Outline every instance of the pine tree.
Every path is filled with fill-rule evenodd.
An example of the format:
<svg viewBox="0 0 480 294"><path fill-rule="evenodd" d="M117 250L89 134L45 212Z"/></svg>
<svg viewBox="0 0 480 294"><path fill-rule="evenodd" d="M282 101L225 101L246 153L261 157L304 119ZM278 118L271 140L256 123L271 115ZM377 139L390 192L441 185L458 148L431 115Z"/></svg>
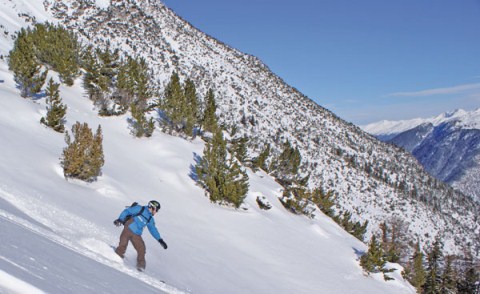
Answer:
<svg viewBox="0 0 480 294"><path fill-rule="evenodd" d="M198 99L196 91L196 87L191 79L187 79L185 83L184 90L185 103L186 103L184 116L185 124L184 128L187 135L192 135L194 126L198 124L199 118L199 112Z"/></svg>
<svg viewBox="0 0 480 294"><path fill-rule="evenodd" d="M195 86L192 80L188 79L182 87L178 74L174 71L164 92L164 97L159 103L160 109L165 116L164 121L165 126L171 131L182 132L188 136L194 136L193 132L194 128L199 122L199 111L198 100Z"/></svg>
<svg viewBox="0 0 480 294"><path fill-rule="evenodd" d="M60 80L68 85L72 85L75 77L79 76L80 60L80 45L74 33L60 26L56 26L48 24L38 24L32 29L22 29L19 33L15 42L14 47L10 54L9 67L14 73L17 83L19 83L22 90L22 96L25 97L38 93L45 82L47 71L40 72L41 64L48 66L52 68L59 73Z"/></svg>
<svg viewBox="0 0 480 294"><path fill-rule="evenodd" d="M37 24L33 31L33 39L36 50L36 55L40 62L50 65L54 70L58 72L61 80L63 82L70 86L73 85L74 80L79 74L81 52L80 49L80 45L76 36L74 33L61 26L56 26L48 23L46 24Z"/></svg>
<svg viewBox="0 0 480 294"><path fill-rule="evenodd" d="M268 168L266 162L270 154L270 144L267 144L263 150L259 155L259 156L253 159L253 168L256 169L263 169L263 170L268 172Z"/></svg>
<svg viewBox="0 0 480 294"><path fill-rule="evenodd" d="M247 156L247 149L248 137L244 136L244 137L237 138L232 140L232 142L230 150L231 154L236 158L243 164L245 163Z"/></svg>
<svg viewBox="0 0 480 294"><path fill-rule="evenodd" d="M311 196L312 194L311 200L322 212L329 216L333 216L334 212L332 208L335 204L336 197L333 191L328 191L330 192L325 193L322 188L318 187L312 191Z"/></svg>
<svg viewBox="0 0 480 294"><path fill-rule="evenodd" d="M242 204L245 198L249 188L248 177L247 173L241 169L240 165L232 159L230 165L227 170L226 177L224 192L224 197L226 201L232 203L237 209Z"/></svg>
<svg viewBox="0 0 480 294"><path fill-rule="evenodd" d="M119 81L117 85L120 90L128 96L127 101L132 101L130 106L133 120L131 120L132 132L136 137L144 137L142 136L150 137L154 130L154 122L153 117L147 120L145 115L148 110L148 100L152 95L151 87L149 86L150 82L150 75L146 61L142 58L138 59L129 58L126 64L120 68Z"/></svg>
<svg viewBox="0 0 480 294"><path fill-rule="evenodd" d="M59 94L59 84L53 82L53 79L50 79L48 85L46 89L47 99L47 113L46 118L42 117L41 122L42 123L58 132L64 132L65 129L64 126L65 119L67 107L62 103L62 100Z"/></svg>
<svg viewBox="0 0 480 294"><path fill-rule="evenodd" d="M273 173L276 178L287 185L293 182L297 179L297 175L301 162L301 156L298 148L293 148L288 140L283 144L283 150L276 160L273 161L270 170L273 170Z"/></svg>
<svg viewBox="0 0 480 294"><path fill-rule="evenodd" d="M444 259L446 260L443 271L441 277L440 289L440 293L445 294L455 293L456 291L456 273L452 265L453 260L453 256L448 256Z"/></svg>
<svg viewBox="0 0 480 294"><path fill-rule="evenodd" d="M150 86L151 82L151 74L148 67L146 60L143 58L138 58L140 59L135 59L132 65L133 69L133 76L135 83L134 91L136 104L141 103L146 104L147 100L152 97L152 90Z"/></svg>
<svg viewBox="0 0 480 294"><path fill-rule="evenodd" d="M72 127L73 142L68 132L66 132L65 139L67 146L63 151L61 164L66 178L74 178L89 182L95 180L100 175L102 167L104 163L103 147L102 145L103 137L101 127L99 126L95 135L95 137L93 134L87 123L81 124L77 121Z"/></svg>
<svg viewBox="0 0 480 294"><path fill-rule="evenodd" d="M440 262L442 257L441 244L440 240L438 237L434 242L432 247L430 251L427 256L427 268L426 272L427 272L425 284L423 286L423 293L428 294L434 294L439 293L440 289Z"/></svg>
<svg viewBox="0 0 480 294"><path fill-rule="evenodd" d="M363 224L360 222L359 221L355 222L350 233L355 237L361 241L363 242L364 240L364 236L367 230L368 224L369 223L367 219Z"/></svg>
<svg viewBox="0 0 480 294"><path fill-rule="evenodd" d="M407 253L407 244L405 232L407 228L407 226L403 220L397 217L393 217L387 221L389 222L383 222L380 226L382 233L382 248L386 254L385 257L388 262L398 263L401 258L405 258Z"/></svg>
<svg viewBox="0 0 480 294"><path fill-rule="evenodd" d="M119 60L118 50L111 52L108 44L106 50L95 49L91 46L84 50L82 58L82 65L85 72L83 80L83 84L88 93L89 97L99 109L99 115L115 115L124 113L126 110L125 104L120 97L113 95L115 88L115 83L118 74ZM115 108L119 105L121 105L120 109Z"/></svg>
<svg viewBox="0 0 480 294"><path fill-rule="evenodd" d="M118 73L118 69L120 65L120 61L119 50L118 48L112 51L110 48L110 44L108 41L106 48L102 50L98 48L96 49L96 53L102 66L101 67L100 74L107 79L108 84L111 84L117 75Z"/></svg>
<svg viewBox="0 0 480 294"><path fill-rule="evenodd" d="M133 78L131 66L132 62L130 57L128 60L122 63L118 70L117 80L116 85L115 99L121 107L123 111L127 111L129 106L133 103L134 99L134 92L135 82Z"/></svg>
<svg viewBox="0 0 480 294"><path fill-rule="evenodd" d="M153 133L155 127L153 118L147 119L145 115L146 110L141 105L137 106L134 102L131 106L131 111L133 119L131 123L132 127L132 134L137 137L150 137Z"/></svg>
<svg viewBox="0 0 480 294"><path fill-rule="evenodd" d="M344 216L339 219L341 219L340 224L345 230L346 231L350 233L353 229L354 224L351 220L352 213L349 211L344 211L343 215ZM376 242L376 239L375 240Z"/></svg>
<svg viewBox="0 0 480 294"><path fill-rule="evenodd" d="M196 171L198 176L198 180L207 190L211 201L215 202L223 200L223 192L221 187L225 181L224 176L226 173L226 167L225 163L227 154L226 149L226 142L223 138L221 131L217 131L214 135L211 141L206 143L202 158L196 167Z"/></svg>
<svg viewBox="0 0 480 294"><path fill-rule="evenodd" d="M375 272L373 273L379 272L384 270L384 266L386 262L383 257L383 251L380 244L376 239L375 235L372 235L369 245L368 251L360 258L360 264L368 273Z"/></svg>
<svg viewBox="0 0 480 294"><path fill-rule="evenodd" d="M457 289L458 293L476 293L474 294L480 293L480 275L479 268L474 259L472 253L470 249L471 244L466 244L469 246L463 250L464 252L462 260L462 264L457 281Z"/></svg>
<svg viewBox="0 0 480 294"><path fill-rule="evenodd" d="M166 116L169 125L173 130L178 131L184 128L182 124L186 107L185 99L185 95L178 75L175 71L171 76L170 81L167 85L164 93L164 97L160 104L163 111Z"/></svg>
<svg viewBox="0 0 480 294"><path fill-rule="evenodd" d="M203 116L202 121L203 130L209 132L215 132L218 127L218 124L216 116L216 110L217 108L215 100L214 93L212 89L209 89L205 98L206 104Z"/></svg>
<svg viewBox="0 0 480 294"><path fill-rule="evenodd" d="M426 280L426 272L423 264L424 260L424 255L421 250L420 248L420 244L417 242L415 249L415 251L413 257L413 262L411 272L408 279L411 284L417 289L417 293L421 293L423 285L425 284Z"/></svg>
<svg viewBox="0 0 480 294"><path fill-rule="evenodd" d="M59 76L62 81L69 86L73 85L74 79L79 75L80 53L80 46L74 33L66 29L59 26L53 29L57 32L52 39L53 39L55 46L58 50L58 56L55 56L54 67L59 73Z"/></svg>
<svg viewBox="0 0 480 294"><path fill-rule="evenodd" d="M307 211L306 209L309 203L307 200L310 193L303 187L285 187L280 201L285 208L292 213L297 214L303 214L311 217L310 211Z"/></svg>
<svg viewBox="0 0 480 294"><path fill-rule="evenodd" d="M26 30L22 28L17 35L13 48L9 54L9 68L14 74L15 81L19 84L21 91L21 97L29 97L40 92L47 75L47 71L41 71L41 67L35 55L35 47L31 30L30 29Z"/></svg>
<svg viewBox="0 0 480 294"><path fill-rule="evenodd" d="M473 262L467 264L467 267L461 278L457 287L459 293L478 293L478 292L480 285L478 282L480 279L480 275Z"/></svg>
<svg viewBox="0 0 480 294"><path fill-rule="evenodd" d="M90 160L91 161L90 166L90 174L93 176L90 178L95 178L101 174L101 169L105 163L103 149L103 134L102 130L101 125L98 125L98 126L91 145Z"/></svg>
<svg viewBox="0 0 480 294"><path fill-rule="evenodd" d="M103 99L103 92L107 90L108 84L106 80L102 78L101 70L101 66L93 49L91 45L83 52L82 61L82 65L85 72L83 79L83 85L85 89L86 89L90 99L95 102Z"/></svg>
<svg viewBox="0 0 480 294"><path fill-rule="evenodd" d="M238 208L242 203L248 191L248 176L241 168L234 158L228 155L226 146L226 142L223 137L221 130L218 129L213 135L211 141L207 142L205 148L203 157L196 166L196 170L198 178L198 182L206 189L212 202L227 202L232 204Z"/></svg>
<svg viewBox="0 0 480 294"><path fill-rule="evenodd" d="M116 88L117 88L116 99L121 106L126 111L131 104L134 103L138 106L147 104L147 100L152 97L152 91L150 86L151 82L151 76L145 59L135 59L131 57L128 57L127 61L120 66L118 74Z"/></svg>

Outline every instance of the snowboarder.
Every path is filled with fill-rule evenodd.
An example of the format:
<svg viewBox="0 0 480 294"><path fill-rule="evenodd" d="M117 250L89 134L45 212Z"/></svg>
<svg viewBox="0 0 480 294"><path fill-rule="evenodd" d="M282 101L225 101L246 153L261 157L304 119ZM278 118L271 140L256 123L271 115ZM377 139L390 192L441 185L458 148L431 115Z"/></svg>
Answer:
<svg viewBox="0 0 480 294"><path fill-rule="evenodd" d="M140 271L144 271L146 266L146 262L145 258L146 250L145 244L142 238L143 228L147 227L150 233L161 245L165 249L167 249L167 245L160 235L156 227L153 217L156 214L160 208L160 202L153 200L146 206L139 205L135 202L132 206L126 208L114 222L116 226L124 225L124 228L120 236L119 244L115 251L122 259L124 258L128 243L130 240L137 253L137 269Z"/></svg>

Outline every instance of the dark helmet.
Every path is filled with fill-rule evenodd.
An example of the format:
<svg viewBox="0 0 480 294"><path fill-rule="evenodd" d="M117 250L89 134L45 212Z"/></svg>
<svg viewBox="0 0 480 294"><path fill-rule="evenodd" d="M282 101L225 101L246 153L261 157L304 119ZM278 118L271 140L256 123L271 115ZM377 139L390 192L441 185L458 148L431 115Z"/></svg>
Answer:
<svg viewBox="0 0 480 294"><path fill-rule="evenodd" d="M148 203L148 208L153 208L157 213L161 207L159 202L155 200L153 200Z"/></svg>

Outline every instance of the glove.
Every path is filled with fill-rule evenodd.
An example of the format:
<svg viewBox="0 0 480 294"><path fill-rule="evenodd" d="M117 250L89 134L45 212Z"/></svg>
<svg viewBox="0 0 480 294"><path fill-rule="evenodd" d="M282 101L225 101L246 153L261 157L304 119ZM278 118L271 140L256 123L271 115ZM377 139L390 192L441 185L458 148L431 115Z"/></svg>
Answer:
<svg viewBox="0 0 480 294"><path fill-rule="evenodd" d="M119 226L123 225L123 222L118 219L115 219L117 220L113 220L115 221L113 222L115 226L119 227Z"/></svg>
<svg viewBox="0 0 480 294"><path fill-rule="evenodd" d="M158 241L164 249L167 249L168 247L164 240L163 239L159 239Z"/></svg>

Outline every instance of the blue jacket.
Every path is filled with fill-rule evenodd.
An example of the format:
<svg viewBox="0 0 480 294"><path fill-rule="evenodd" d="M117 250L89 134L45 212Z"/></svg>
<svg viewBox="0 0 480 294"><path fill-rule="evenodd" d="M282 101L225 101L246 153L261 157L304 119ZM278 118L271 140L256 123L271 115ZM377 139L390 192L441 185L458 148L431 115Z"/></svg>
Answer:
<svg viewBox="0 0 480 294"><path fill-rule="evenodd" d="M143 211L141 215L135 216L137 214L141 211L142 207L141 205L137 205L126 208L121 214L118 219L123 222L125 221L128 216L132 216L134 221L127 227L135 234L141 236L146 225L150 233L156 240L160 240L161 238L160 234L155 226L155 222L153 216L149 210L147 206L142 206L144 207Z"/></svg>

